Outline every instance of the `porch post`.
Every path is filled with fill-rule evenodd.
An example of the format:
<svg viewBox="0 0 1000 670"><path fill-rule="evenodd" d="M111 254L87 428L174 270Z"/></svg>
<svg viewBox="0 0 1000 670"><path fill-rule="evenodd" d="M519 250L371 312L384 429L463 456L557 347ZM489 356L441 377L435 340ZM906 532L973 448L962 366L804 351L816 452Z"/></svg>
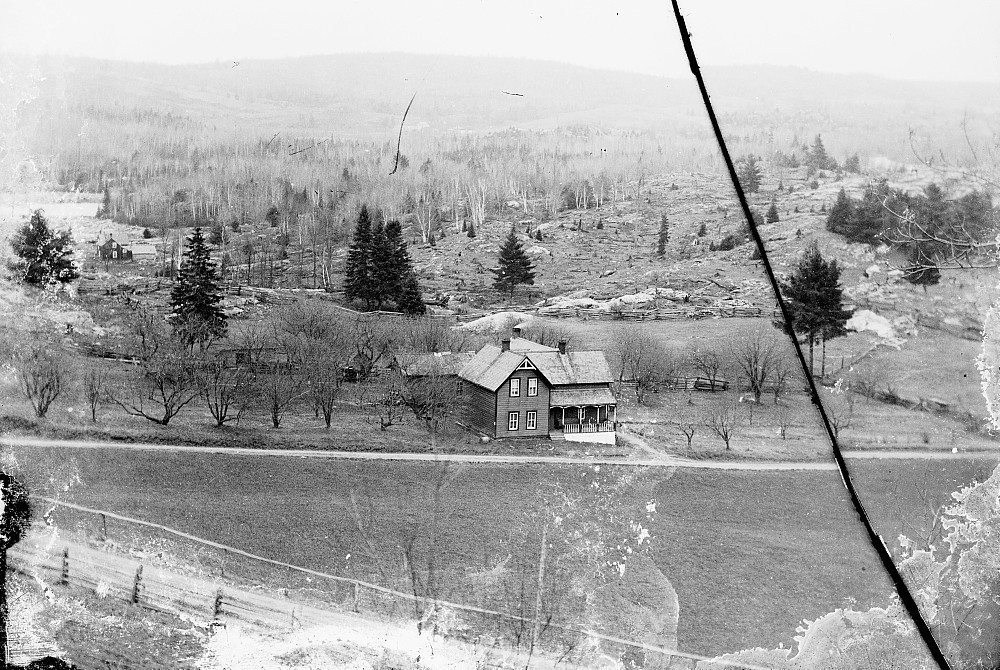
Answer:
<svg viewBox="0 0 1000 670"><path fill-rule="evenodd" d="M565 430L565 406L561 407L562 413L562 422L563 430Z"/></svg>

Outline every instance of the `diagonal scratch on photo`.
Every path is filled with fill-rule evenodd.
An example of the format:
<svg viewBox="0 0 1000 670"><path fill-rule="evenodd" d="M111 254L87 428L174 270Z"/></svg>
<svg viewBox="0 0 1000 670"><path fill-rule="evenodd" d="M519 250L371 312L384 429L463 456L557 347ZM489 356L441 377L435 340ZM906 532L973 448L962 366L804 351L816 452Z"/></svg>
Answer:
<svg viewBox="0 0 1000 670"><path fill-rule="evenodd" d="M142 7L110 0L71 8L25 3L8 11L0 57L0 667L25 669L660 670L990 670L1000 667L1000 313L997 194L1000 189L1000 55L995 46L1000 7L982 0L930 11L897 1L795 7L778 2L647 2L369 3L361 7L226 1Z"/></svg>

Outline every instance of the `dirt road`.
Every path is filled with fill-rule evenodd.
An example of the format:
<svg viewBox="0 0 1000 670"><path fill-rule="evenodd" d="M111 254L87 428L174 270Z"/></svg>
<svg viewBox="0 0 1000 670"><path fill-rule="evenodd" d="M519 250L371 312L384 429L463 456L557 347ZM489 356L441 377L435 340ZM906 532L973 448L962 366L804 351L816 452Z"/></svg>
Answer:
<svg viewBox="0 0 1000 670"><path fill-rule="evenodd" d="M355 460L388 460L397 461L520 464L580 464L660 466L707 469L773 471L792 470L836 470L836 465L831 461L780 462L776 461L720 461L684 459L667 454L659 454L651 449L644 450L650 456L641 458L615 457L583 457L516 455L355 452L328 450L307 450L291 449L206 447L183 445L75 441L16 436L0 437L0 444L11 446L24 446L63 449L120 449L142 451L156 451L225 454L237 456L280 457Z"/></svg>

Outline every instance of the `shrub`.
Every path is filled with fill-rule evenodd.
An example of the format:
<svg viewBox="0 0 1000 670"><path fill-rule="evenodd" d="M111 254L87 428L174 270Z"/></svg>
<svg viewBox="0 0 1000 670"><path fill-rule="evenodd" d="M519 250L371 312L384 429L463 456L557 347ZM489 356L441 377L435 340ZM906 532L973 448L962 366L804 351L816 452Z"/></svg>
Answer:
<svg viewBox="0 0 1000 670"><path fill-rule="evenodd" d="M147 228L144 228L142 235L143 239L150 239L153 237L153 233Z"/></svg>

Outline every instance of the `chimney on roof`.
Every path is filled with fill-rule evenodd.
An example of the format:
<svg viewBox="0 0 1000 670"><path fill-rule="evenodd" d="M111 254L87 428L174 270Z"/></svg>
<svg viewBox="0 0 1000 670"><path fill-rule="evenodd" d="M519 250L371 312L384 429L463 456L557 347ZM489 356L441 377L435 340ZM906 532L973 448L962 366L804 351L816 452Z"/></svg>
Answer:
<svg viewBox="0 0 1000 670"><path fill-rule="evenodd" d="M501 350L502 352L506 352L510 350L510 344L511 340L509 339L503 339L501 342Z"/></svg>
<svg viewBox="0 0 1000 670"><path fill-rule="evenodd" d="M517 338L521 336L521 327L517 326L516 326L512 328L512 339Z"/></svg>
<svg viewBox="0 0 1000 670"><path fill-rule="evenodd" d="M558 341L558 349L560 354L567 354L567 349L568 341L564 339Z"/></svg>

